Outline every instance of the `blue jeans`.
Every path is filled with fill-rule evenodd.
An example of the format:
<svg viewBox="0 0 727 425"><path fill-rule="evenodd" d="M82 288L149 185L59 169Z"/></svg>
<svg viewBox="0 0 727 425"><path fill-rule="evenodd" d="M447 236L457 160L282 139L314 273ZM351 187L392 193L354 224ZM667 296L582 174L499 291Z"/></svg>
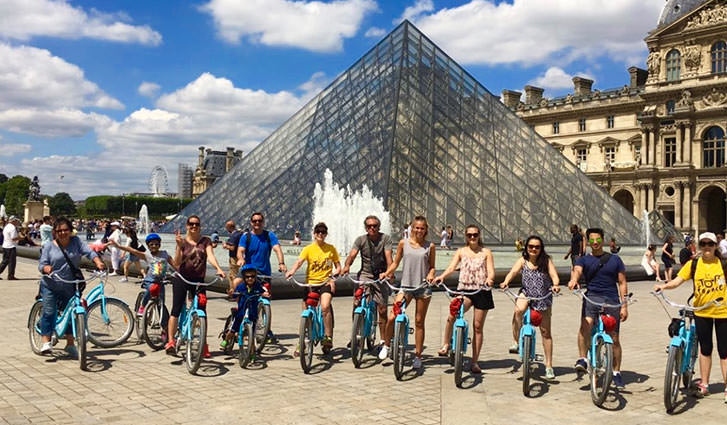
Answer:
<svg viewBox="0 0 727 425"><path fill-rule="evenodd" d="M75 295L75 288L73 284L67 284L46 278L42 278L40 287L43 305L40 323L40 333L44 336L51 336L53 332L58 316L58 312L63 310L68 302ZM71 329L67 329L67 334L73 333Z"/></svg>
<svg viewBox="0 0 727 425"><path fill-rule="evenodd" d="M248 314L248 318L252 321L253 329L256 325L258 317L258 304L257 299L243 297L238 304L238 310L231 328L232 332L238 332L244 318L247 309Z"/></svg>

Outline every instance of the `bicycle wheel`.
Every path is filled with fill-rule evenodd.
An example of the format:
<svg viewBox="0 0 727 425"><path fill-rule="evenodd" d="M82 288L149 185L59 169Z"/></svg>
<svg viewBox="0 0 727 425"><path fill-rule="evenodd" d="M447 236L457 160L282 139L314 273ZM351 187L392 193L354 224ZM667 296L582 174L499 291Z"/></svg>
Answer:
<svg viewBox="0 0 727 425"><path fill-rule="evenodd" d="M397 380L401 380L403 373L406 354L406 346L405 341L407 330L404 322L395 322L394 337L392 347L392 354L394 373Z"/></svg>
<svg viewBox="0 0 727 425"><path fill-rule="evenodd" d="M160 304L159 298L152 298L146 305L142 323L143 326L142 333L143 340L155 351L161 350L164 346L166 342L166 329L164 325L169 316L165 306Z"/></svg>
<svg viewBox="0 0 727 425"><path fill-rule="evenodd" d="M143 336L144 324L143 325L144 316L138 314L143 298L145 294L145 291L141 291L137 296L135 302L133 313L135 313L135 328L136 332L137 342L140 343L144 340Z"/></svg>
<svg viewBox="0 0 727 425"><path fill-rule="evenodd" d="M530 387L530 380L532 373L531 367L532 363L532 355L531 351L532 347L532 335L524 335L522 338L522 382L522 386L523 394L527 397L529 397Z"/></svg>
<svg viewBox="0 0 727 425"><path fill-rule="evenodd" d="M378 314L377 307L375 304L371 306L372 310L371 319L371 324L368 337L367 336L366 341L367 349L370 351L374 350L376 346L376 339L378 324Z"/></svg>
<svg viewBox="0 0 727 425"><path fill-rule="evenodd" d="M312 364L314 343L313 338L313 326L312 319L309 315L305 317L301 317L299 328L299 352L300 362L302 369L306 374L309 373Z"/></svg>
<svg viewBox="0 0 727 425"><path fill-rule="evenodd" d="M685 371L682 375L682 382L684 387L688 390L692 389L693 384L692 379L694 374L697 356L698 356L698 347L696 335L696 332L692 332L691 339L692 339L691 348L689 355L689 363Z"/></svg>
<svg viewBox="0 0 727 425"><path fill-rule="evenodd" d="M267 337L269 333L271 325L271 305L260 302L258 305L258 319L254 330L255 334L256 350L258 353L262 351L266 343Z"/></svg>
<svg viewBox="0 0 727 425"><path fill-rule="evenodd" d="M42 301L36 301L31 308L28 320L29 341L32 350L35 354L40 355L43 342L40 332L39 324L42 314Z"/></svg>
<svg viewBox="0 0 727 425"><path fill-rule="evenodd" d="M674 410L679 392L682 359L683 357L683 348L680 346L670 346L668 358L666 366L666 371L664 381L664 404L667 412L670 413Z"/></svg>
<svg viewBox="0 0 727 425"><path fill-rule="evenodd" d="M596 357L595 366L590 368L590 385L592 400L596 406L601 406L605 399L611 382L613 370L613 356L612 345L606 343L600 338L597 343L595 352Z"/></svg>
<svg viewBox="0 0 727 425"><path fill-rule="evenodd" d="M231 331L231 326L234 320L235 316L234 314L230 314L226 319L223 330L219 335L223 340L226 338L228 331ZM223 350L224 354L231 355L233 350L236 339L232 338L229 343L226 344Z"/></svg>
<svg viewBox="0 0 727 425"><path fill-rule="evenodd" d="M362 361L365 341L364 330L364 323L365 321L364 312L360 312L353 315L353 322L351 340L351 358L355 367L359 368Z"/></svg>
<svg viewBox="0 0 727 425"><path fill-rule="evenodd" d="M454 329L456 333L454 352L454 375L455 385L459 388L462 384L462 376L464 353L465 336L463 327L458 327Z"/></svg>
<svg viewBox="0 0 727 425"><path fill-rule="evenodd" d="M190 374L195 374L199 367L201 362L204 346L206 342L206 317L201 317L196 313L192 313L190 328L190 338L186 345L186 354L185 362L187 369Z"/></svg>
<svg viewBox="0 0 727 425"><path fill-rule="evenodd" d="M87 368L86 350L87 346L87 342L86 319L85 315L81 313L76 313L75 319L76 323L76 333L75 340L78 353L78 357L80 369L85 371Z"/></svg>
<svg viewBox="0 0 727 425"><path fill-rule="evenodd" d="M133 313L125 302L117 298L105 297L105 312L102 298L95 301L89 306L87 311L88 327L88 338L90 342L99 347L108 348L114 347L122 344L127 341L134 329L135 319L135 313Z"/></svg>
<svg viewBox="0 0 727 425"><path fill-rule="evenodd" d="M243 322L240 328L241 342L239 345L239 362L241 368L244 368L250 363L251 359L254 355L255 345L255 337L252 326L250 322Z"/></svg>

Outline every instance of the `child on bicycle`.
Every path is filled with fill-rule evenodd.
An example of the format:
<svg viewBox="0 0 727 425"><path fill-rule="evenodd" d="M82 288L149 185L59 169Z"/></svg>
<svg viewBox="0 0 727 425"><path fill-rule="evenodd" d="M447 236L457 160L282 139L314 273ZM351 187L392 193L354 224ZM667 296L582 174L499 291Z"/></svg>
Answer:
<svg viewBox="0 0 727 425"><path fill-rule="evenodd" d="M246 264L241 269L240 273L241 277L237 277L232 281L235 286L234 292L229 290L230 295L235 293L238 300L238 306L234 321L226 333L223 340L220 345L223 349L233 342L236 334L239 329L246 312L253 324L254 329L258 316L258 302L249 302L253 297L259 294L265 297L270 297L269 293L267 289L257 277L257 270L253 264Z"/></svg>

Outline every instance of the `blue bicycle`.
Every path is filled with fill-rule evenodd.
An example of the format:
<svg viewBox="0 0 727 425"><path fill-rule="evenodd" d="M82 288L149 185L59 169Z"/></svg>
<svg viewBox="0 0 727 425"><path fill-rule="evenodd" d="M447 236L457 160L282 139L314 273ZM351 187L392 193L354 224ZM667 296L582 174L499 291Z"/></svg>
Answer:
<svg viewBox="0 0 727 425"><path fill-rule="evenodd" d="M267 342L271 327L271 303L269 297L258 297L258 319L254 331L255 332L256 352L260 354ZM272 276L262 275L258 275L258 279L272 279Z"/></svg>
<svg viewBox="0 0 727 425"><path fill-rule="evenodd" d="M249 363L255 359L257 335L256 335L253 321L249 318L249 308L246 304L245 309L246 313L237 332L238 336L239 358L239 363L241 368L246 368ZM265 292L261 292L248 295L247 304L254 303L258 303L265 298L260 296ZM242 294L236 291L232 296L239 296ZM258 310L258 321L261 319L260 310Z"/></svg>
<svg viewBox="0 0 727 425"><path fill-rule="evenodd" d="M519 332L518 345L518 353L521 359L522 378L523 382L522 390L524 395L528 397L530 393L530 380L536 360L536 327L540 323L533 324L531 316L531 308L528 307L523 314L523 322ZM525 299L529 302L543 300L551 296L551 293L541 297L528 297L523 293L516 294L509 289L506 289L502 291L516 304L518 299ZM557 296L561 294L553 292L552 296Z"/></svg>
<svg viewBox="0 0 727 425"><path fill-rule="evenodd" d="M407 297L405 296L400 303L394 303L394 309L396 316L394 326L394 333L392 343L392 356L394 373L397 380L401 380L404 373L404 366L406 358L406 351L408 344L408 338L410 331L410 322L406 312ZM392 291L407 293L412 293L430 286L429 282L423 281L420 285L414 288L405 288L393 286L387 282Z"/></svg>
<svg viewBox="0 0 727 425"><path fill-rule="evenodd" d="M592 400L595 405L600 407L606 399L613 375L613 340L607 332L611 331L617 322L615 318L605 313L605 308L620 309L624 304L631 303L632 293L628 294L621 303L617 304L598 303L588 298L585 293L585 289L579 289L572 292L588 302L596 306L600 307L602 313L598 315L598 320L591 328L591 343L588 352L588 369L590 381L590 389Z"/></svg>
<svg viewBox="0 0 727 425"><path fill-rule="evenodd" d="M478 294L482 290L490 291L491 287L482 288L471 292L467 292L449 289L447 286L441 284L451 301L459 300L458 312L453 327L453 331L450 343L449 360L454 367L454 377L456 387L462 387L462 376L464 359L469 341L469 325L465 317L464 302L464 297Z"/></svg>
<svg viewBox="0 0 727 425"><path fill-rule="evenodd" d="M103 273L94 273L90 278L83 280L65 280L55 273L48 276L54 280L75 285L75 293L67 303L62 311L57 318L52 339L54 345L59 338L67 334L70 326L70 331L73 336L78 354L78 358L81 370L86 370L87 366L87 361L86 348L87 342L86 315L87 313L86 304L82 298L80 285L101 277ZM42 339L40 328L40 323L43 306L42 299L38 299L31 308L28 320L29 338L32 351L37 355L41 355Z"/></svg>
<svg viewBox="0 0 727 425"><path fill-rule="evenodd" d="M353 283L357 284L362 291L360 303L354 310L353 317L353 323L351 341L351 356L353 363L356 368L360 367L362 363L364 349L365 345L372 351L375 346L375 340L378 323L378 313L377 306L373 298L371 286L389 283L386 279L382 280L366 281L354 280L349 274L349 278Z"/></svg>
<svg viewBox="0 0 727 425"><path fill-rule="evenodd" d="M121 299L105 295L105 274L101 275L99 284L89 292L85 300L88 306L87 313L88 340L96 346L104 348L111 348L125 343L133 332L135 324L134 315L128 305Z"/></svg>
<svg viewBox="0 0 727 425"><path fill-rule="evenodd" d="M179 318L179 323L175 341L175 350L178 355L184 345L185 347L185 364L187 369L190 374L195 374L199 367L203 356L204 345L206 344L207 328L207 320L205 312L199 308L199 288L205 286L209 286L219 282L221 278L217 277L209 282L192 282L187 280L176 271L173 276L194 287L191 303L183 308Z"/></svg>
<svg viewBox="0 0 727 425"><path fill-rule="evenodd" d="M302 312L299 327L299 337L298 348L300 355L300 364L305 374L309 373L312 365L314 346L320 343L325 338L322 310L320 304L320 294L310 291L306 300L306 309ZM293 277L288 280L297 286L310 289L321 285L312 285L299 282Z"/></svg>
<svg viewBox="0 0 727 425"><path fill-rule="evenodd" d="M676 406L681 382L687 392L691 389L696 360L698 355L696 329L694 322L694 312L699 311L717 305L721 305L723 298L719 298L699 307L694 307L690 305L680 305L669 300L662 291L650 293L657 298L667 314L673 322L669 327L669 333L672 338L668 350L668 357L664 382L664 404L667 412L671 414ZM665 305L677 308L679 312L679 318L672 318ZM693 294L687 302L691 301Z"/></svg>
<svg viewBox="0 0 727 425"><path fill-rule="evenodd" d="M149 299L144 306L143 315L140 311L141 302L147 291L141 291L137 299L137 325L140 329L139 333L139 339L145 341L149 347L156 351L161 350L166 343L168 336L166 335L169 316L169 312L165 304L165 293L163 286L172 282L165 278L161 282L143 283L142 286L149 284L150 294Z"/></svg>

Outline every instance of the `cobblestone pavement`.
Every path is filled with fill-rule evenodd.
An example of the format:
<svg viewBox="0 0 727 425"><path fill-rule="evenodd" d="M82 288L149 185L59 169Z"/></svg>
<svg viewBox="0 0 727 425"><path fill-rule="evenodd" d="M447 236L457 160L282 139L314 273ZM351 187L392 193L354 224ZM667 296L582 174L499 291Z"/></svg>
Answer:
<svg viewBox="0 0 727 425"><path fill-rule="evenodd" d="M630 318L623 326L625 390L610 396L601 410L591 403L586 380L578 380L572 367L577 353L575 344L580 301L570 294L557 299L553 317L557 381L548 384L536 378L531 399L522 396L517 357L506 352L510 343L511 302L501 293L494 294L496 307L489 315L485 325L485 345L481 356L482 378L467 376L462 390L454 386L452 371L445 359L436 357L449 304L442 293L436 293L428 313L424 372L419 375L408 373L403 383L395 381L390 361L380 362L369 356L363 370L354 369L345 347L350 331L350 298L334 299L337 316L334 342L336 347L331 358L315 357L313 374L304 375L292 354L296 343L300 303L294 299L273 301L273 328L281 343L266 348L261 359L247 370L240 369L236 359L219 353L217 335L231 304L215 294L207 305L211 319L209 339L215 357L204 362L197 377L188 374L180 359L152 351L144 344L136 344L135 336L122 346L114 349L90 348L91 371L80 372L77 362L63 357L41 357L33 354L28 345L27 317L37 286L37 270L31 260L19 259L18 276L28 278L17 282L0 281L4 289L0 312L0 330L5 336L0 359L0 422L11 424L34 423L148 423L369 424L408 423L415 424L593 423L605 421L623 424L678 423L723 424L727 413L715 352L711 391L717 393L699 401L689 397L678 415L666 415L662 402L662 387L666 358L664 347L668 343L666 315L648 293L652 284L636 281L629 286L639 301L630 308ZM116 296L133 303L139 286L111 278ZM689 284L669 294L676 300L686 299Z"/></svg>

